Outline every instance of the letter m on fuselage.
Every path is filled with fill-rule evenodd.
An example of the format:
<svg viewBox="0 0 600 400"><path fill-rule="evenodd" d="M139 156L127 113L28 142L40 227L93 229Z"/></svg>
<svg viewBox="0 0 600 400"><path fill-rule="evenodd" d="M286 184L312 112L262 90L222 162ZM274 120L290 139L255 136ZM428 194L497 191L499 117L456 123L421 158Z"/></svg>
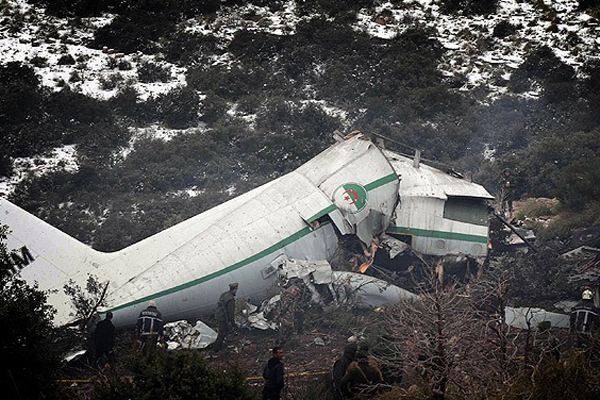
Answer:
<svg viewBox="0 0 600 400"><path fill-rule="evenodd" d="M28 248L26 246L22 246L20 252L16 251L11 254L11 258L13 263L13 267L15 274L21 270L35 260Z"/></svg>

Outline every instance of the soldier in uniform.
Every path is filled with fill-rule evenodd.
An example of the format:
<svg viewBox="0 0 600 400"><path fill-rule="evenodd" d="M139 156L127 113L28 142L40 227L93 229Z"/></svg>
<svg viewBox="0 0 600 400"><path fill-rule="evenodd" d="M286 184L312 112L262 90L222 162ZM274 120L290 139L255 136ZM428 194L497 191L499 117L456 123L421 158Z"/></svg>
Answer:
<svg viewBox="0 0 600 400"><path fill-rule="evenodd" d="M235 298L239 284L237 283L231 283L227 292L222 293L218 301L215 313L215 318L218 323L218 335L213 347L214 351L219 351L222 347L225 338L229 331L229 324L234 324Z"/></svg>
<svg viewBox="0 0 600 400"><path fill-rule="evenodd" d="M510 221L513 217L513 203L515 192L515 187L510 169L505 168L502 173L500 180L500 192L502 212L504 217Z"/></svg>
<svg viewBox="0 0 600 400"><path fill-rule="evenodd" d="M339 359L335 361L331 371L332 387L334 393L334 397L337 399L343 398L342 386L341 382L347 372L349 365L354 361L357 351L357 343L353 342L346 345L343 354Z"/></svg>
<svg viewBox="0 0 600 400"><path fill-rule="evenodd" d="M265 383L263 391L263 400L281 400L281 392L285 386L284 375L284 365L282 361L285 353L281 347L274 347L272 351L272 357L268 361L263 371L263 378L265 379Z"/></svg>

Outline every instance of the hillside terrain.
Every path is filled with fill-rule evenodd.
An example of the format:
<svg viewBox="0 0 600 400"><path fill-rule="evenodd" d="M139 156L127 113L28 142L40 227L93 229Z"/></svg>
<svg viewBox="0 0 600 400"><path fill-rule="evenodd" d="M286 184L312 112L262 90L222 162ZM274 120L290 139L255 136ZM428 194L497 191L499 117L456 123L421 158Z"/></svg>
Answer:
<svg viewBox="0 0 600 400"><path fill-rule="evenodd" d="M597 291L599 258L593 253L561 259L563 251L597 240L597 230L590 230L593 240L580 244L586 227L600 226L600 0L135 0L0 0L0 195L96 249L109 252L119 250L292 171L333 143L332 132L385 136L387 148L410 156L421 149L423 162L468 174L496 195L502 169L511 168L516 185L515 224L535 229L534 249L510 245L510 231L491 216L488 255L482 268L409 253L396 271L375 265L367 272L418 294L420 301L364 310L344 303L325 307L300 302L305 331L293 333L290 307L278 314L279 331L236 328L220 353L209 350L159 351L154 364L142 356L133 330L117 334L117 362L110 368L89 360L76 365L61 362L66 354L93 345L88 331L54 327L46 295L0 268L0 321L6 328L1 335L0 382L14 398L115 399L120 398L257 399L269 346L285 345L287 372L300 373L288 379L288 399L332 398L329 370L351 336L360 336L383 366L389 386L376 399L510 399L597 398L600 385L597 340L590 357L574 347L574 337L567 329L515 328L506 322L506 308L535 307L566 314L588 283ZM90 275L87 288L65 284L75 306L97 306L100 286ZM346 235L332 261L345 268L364 252L357 239ZM10 249L4 247L7 231L0 212L0 262L9 266ZM91 378L95 380L73 384L56 379ZM207 316L210 327L219 324Z"/></svg>
<svg viewBox="0 0 600 400"><path fill-rule="evenodd" d="M508 166L516 172L519 196L557 197L568 210L594 212L600 192L600 62L597 55L600 45L599 2L591 0L518 0L310 1L87 1L3 0L1 4L0 57L0 128L0 190L14 202L97 249L115 251L296 168L331 144L331 132L359 130L392 138L388 145L406 153L423 148L425 157L471 173L494 193L499 171ZM599 221L586 218L588 226Z"/></svg>

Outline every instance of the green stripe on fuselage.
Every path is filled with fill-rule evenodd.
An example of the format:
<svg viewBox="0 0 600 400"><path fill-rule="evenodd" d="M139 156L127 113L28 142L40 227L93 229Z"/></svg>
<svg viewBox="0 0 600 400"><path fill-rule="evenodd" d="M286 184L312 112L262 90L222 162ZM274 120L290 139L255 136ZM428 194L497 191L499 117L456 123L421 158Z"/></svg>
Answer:
<svg viewBox="0 0 600 400"><path fill-rule="evenodd" d="M129 306L174 293L213 279L242 267L248 264L258 260L290 244L312 232L312 230L308 227L284 239L272 246L252 256L225 268L184 284L180 285L174 287L145 297L116 307L108 311L113 311L125 308Z"/></svg>
<svg viewBox="0 0 600 400"><path fill-rule="evenodd" d="M368 184L363 187L368 191L370 191L374 189L397 180L398 176L394 173L393 173L386 176Z"/></svg>
<svg viewBox="0 0 600 400"><path fill-rule="evenodd" d="M258 260L298 240L312 232L310 228L307 227L288 237L260 252L243 260L225 268L184 284L173 287L165 290L115 307L106 311L114 311L122 309L157 298L177 292L197 285L213 279L240 268L248 264ZM398 177L394 174L391 174L364 186L368 191L394 181ZM330 213L338 209L332 204L314 215L307 222L313 222L322 216Z"/></svg>
<svg viewBox="0 0 600 400"><path fill-rule="evenodd" d="M488 240L487 236L474 235L470 234L465 234L453 232L448 232L431 230L411 228L399 227L389 227L386 231L386 233L397 234L405 234L423 237L438 238L452 240L456 240L480 243L484 243L487 244Z"/></svg>

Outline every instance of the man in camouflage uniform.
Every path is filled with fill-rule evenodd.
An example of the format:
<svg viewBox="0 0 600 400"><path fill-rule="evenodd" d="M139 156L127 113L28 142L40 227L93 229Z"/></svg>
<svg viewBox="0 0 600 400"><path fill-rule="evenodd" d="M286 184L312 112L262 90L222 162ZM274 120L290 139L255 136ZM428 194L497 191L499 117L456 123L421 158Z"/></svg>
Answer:
<svg viewBox="0 0 600 400"><path fill-rule="evenodd" d="M502 173L500 180L500 192L501 204L503 216L509 220L513 219L513 202L515 194L515 186L512 177L511 171L507 168L505 168Z"/></svg>
<svg viewBox="0 0 600 400"><path fill-rule="evenodd" d="M310 299L307 293L306 287L302 279L298 278L293 281L292 285L281 293L281 301L278 319L280 326L280 333L284 338L288 338L295 331L298 335L303 334L304 330L304 314L310 306Z"/></svg>
<svg viewBox="0 0 600 400"><path fill-rule="evenodd" d="M215 351L221 350L225 338L229 331L229 324L234 324L235 298L239 284L237 283L231 283L227 292L222 293L218 301L215 313L215 318L218 323L218 335L213 347Z"/></svg>

